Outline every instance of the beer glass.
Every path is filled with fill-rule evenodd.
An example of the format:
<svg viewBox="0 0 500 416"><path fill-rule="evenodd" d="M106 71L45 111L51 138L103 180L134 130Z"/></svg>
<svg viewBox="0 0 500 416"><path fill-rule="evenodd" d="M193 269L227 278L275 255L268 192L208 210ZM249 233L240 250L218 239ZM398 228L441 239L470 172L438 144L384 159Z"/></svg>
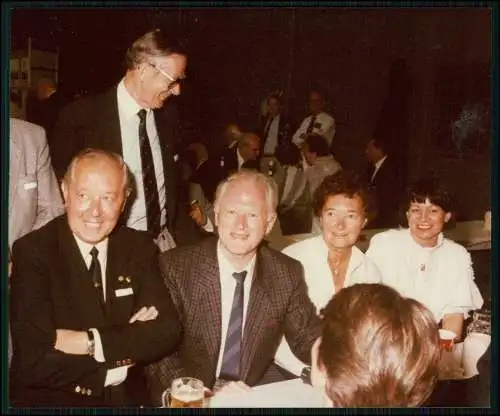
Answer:
<svg viewBox="0 0 500 416"><path fill-rule="evenodd" d="M453 350L454 342L456 335L453 331L451 331L443 329L439 329L439 333L440 345L441 349L450 352Z"/></svg>
<svg viewBox="0 0 500 416"><path fill-rule="evenodd" d="M171 387L163 392L162 397L162 407L179 408L200 408L204 407L204 386L202 381L191 377L184 377L173 380Z"/></svg>

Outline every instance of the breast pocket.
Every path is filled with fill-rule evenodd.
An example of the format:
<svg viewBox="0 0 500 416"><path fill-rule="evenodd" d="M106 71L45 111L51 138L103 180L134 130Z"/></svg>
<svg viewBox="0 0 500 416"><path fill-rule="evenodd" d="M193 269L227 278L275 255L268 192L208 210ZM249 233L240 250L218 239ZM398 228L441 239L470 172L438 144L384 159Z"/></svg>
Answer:
<svg viewBox="0 0 500 416"><path fill-rule="evenodd" d="M26 213L26 215L32 218L35 218L37 210L38 187L38 183L36 175L27 175L19 179L16 186L16 193L18 198L20 202L23 206L22 211Z"/></svg>

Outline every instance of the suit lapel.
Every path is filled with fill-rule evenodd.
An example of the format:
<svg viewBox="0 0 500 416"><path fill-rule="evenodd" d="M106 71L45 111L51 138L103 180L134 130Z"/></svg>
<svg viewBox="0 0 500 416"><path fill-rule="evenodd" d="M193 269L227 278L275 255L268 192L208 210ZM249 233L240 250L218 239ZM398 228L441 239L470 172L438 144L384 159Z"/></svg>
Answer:
<svg viewBox="0 0 500 416"><path fill-rule="evenodd" d="M22 162L21 158L22 154L17 138L17 133L16 129L12 128L12 123L11 121L10 135L11 133L10 147L10 154L9 183L10 181L9 188L13 190L9 194L9 219L12 214L12 209L15 205L14 203L18 193L16 188L18 184L18 180L20 177L20 171Z"/></svg>
<svg viewBox="0 0 500 416"><path fill-rule="evenodd" d="M71 304L75 306L75 310L82 312L82 322L86 322L99 323L104 322L104 311L100 303L97 292L94 287L86 265L75 239L67 223L67 215L61 217L58 229L61 253L61 276L66 277L67 289L67 294L70 299Z"/></svg>
<svg viewBox="0 0 500 416"><path fill-rule="evenodd" d="M256 264L250 293L250 297L245 322L242 346L241 380L245 380L250 370L256 351L266 335L266 327L269 323L269 313L272 309L272 303L268 294L269 289L267 284L273 277L265 273L266 268L259 250L257 254Z"/></svg>
<svg viewBox="0 0 500 416"><path fill-rule="evenodd" d="M104 103L99 107L99 112L97 116L100 120L96 123L101 126L100 130L102 136L98 138L98 146L106 149L121 155L123 155L123 151L121 133L117 96L117 88L115 87L107 91L102 97Z"/></svg>
<svg viewBox="0 0 500 416"><path fill-rule="evenodd" d="M221 299L220 272L217 259L216 247L217 243L217 239L209 239L205 247L207 251L206 255L202 255L202 259L200 263L200 267L195 269L193 280L196 284L192 299L198 301L201 320L201 333L206 345L209 356L209 361L213 367L213 373L215 373L221 342Z"/></svg>

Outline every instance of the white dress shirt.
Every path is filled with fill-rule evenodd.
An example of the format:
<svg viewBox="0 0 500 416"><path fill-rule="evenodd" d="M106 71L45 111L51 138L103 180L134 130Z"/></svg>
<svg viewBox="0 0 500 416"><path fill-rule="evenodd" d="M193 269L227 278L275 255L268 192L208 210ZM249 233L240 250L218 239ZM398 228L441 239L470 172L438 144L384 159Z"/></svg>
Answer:
<svg viewBox="0 0 500 416"><path fill-rule="evenodd" d="M242 335L244 332L244 328L251 287L255 267L256 255L251 259L245 268L238 270L233 267L222 251L220 241L217 246L217 256L220 274L221 300L221 344L217 363L216 376L218 378L222 364L226 338L231 312L236 284L236 280L232 274L236 272L248 271L244 282L243 317L242 324Z"/></svg>
<svg viewBox="0 0 500 416"><path fill-rule="evenodd" d="M335 119L330 115L324 112L323 112L316 115L316 119L311 133L315 133L320 135L324 137L327 141L329 146L331 146L336 130L336 126ZM305 118L293 136L292 140L297 146L301 147L304 142L310 122L313 116L314 115L310 115Z"/></svg>
<svg viewBox="0 0 500 416"><path fill-rule="evenodd" d="M376 175L376 174L381 167L385 160L386 160L387 156L387 155L385 156L375 163L375 168L373 173L370 179L370 183L372 183Z"/></svg>
<svg viewBox="0 0 500 416"><path fill-rule="evenodd" d="M106 275L107 257L108 239L106 239L95 245L95 246L98 251L98 258L101 268L102 287L103 289L104 299L106 302ZM115 385L121 384L126 378L129 366L123 366L108 370L107 372L104 386ZM88 269L90 268L92 257L90 253L91 250L94 246L83 241L73 234L81 254ZM98 330L92 327L91 330L94 335L95 347L94 357L97 362L105 362L105 359L100 335Z"/></svg>
<svg viewBox="0 0 500 416"><path fill-rule="evenodd" d="M268 132L267 138L263 136L262 140L265 141L264 150L264 155L274 155L276 147L278 143L278 130L280 119L279 113L277 116L274 116L270 123L271 123L269 127Z"/></svg>
<svg viewBox="0 0 500 416"><path fill-rule="evenodd" d="M237 149L236 154L237 154L238 170L238 171L241 170L242 166L245 162L245 161L241 155L240 154L239 149Z"/></svg>
<svg viewBox="0 0 500 416"><path fill-rule="evenodd" d="M130 210L130 214L127 220L127 226L139 230L147 230L147 218L143 179L142 166L139 137L139 124L140 120L137 113L142 109L132 97L127 90L122 79L117 88L118 111L119 115L123 153L123 158L134 177L137 191L137 197L133 203ZM161 150L161 146L154 118L154 113L151 109L146 109L146 128L151 148L161 210L161 216L160 223L163 229L166 223L166 197L165 180Z"/></svg>
<svg viewBox="0 0 500 416"><path fill-rule="evenodd" d="M366 255L375 262L382 275L383 283L397 290L403 296L415 299L424 304L434 315L436 322L440 322L446 314L462 313L466 319L469 312L482 307L483 299L474 281L474 274L470 255L464 247L446 238L440 233L437 245L430 248L423 247L414 241L409 229L400 229L382 232L372 237Z"/></svg>
<svg viewBox="0 0 500 416"><path fill-rule="evenodd" d="M308 294L318 313L324 308L336 292L341 289L335 287L331 270L328 261L328 247L325 242L322 235L318 235L293 244L283 249L283 253L299 261L303 265L304 275L308 290ZM353 246L346 273L343 288L351 286L360 283L381 283L381 275L376 265L355 246ZM275 356L275 362L283 368L299 376L306 365L294 355L284 337Z"/></svg>

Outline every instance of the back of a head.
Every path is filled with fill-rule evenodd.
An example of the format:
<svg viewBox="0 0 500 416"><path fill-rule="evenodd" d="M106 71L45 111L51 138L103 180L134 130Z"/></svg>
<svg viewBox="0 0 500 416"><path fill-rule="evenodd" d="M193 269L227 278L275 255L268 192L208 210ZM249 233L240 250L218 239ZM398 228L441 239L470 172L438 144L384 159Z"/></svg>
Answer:
<svg viewBox="0 0 500 416"><path fill-rule="evenodd" d="M322 312L323 318L322 340L318 352L318 366L326 375L326 393L334 407L410 407L417 406L424 402L432 392L438 378L439 344L438 328L430 311L416 300L401 297L396 291L387 286L379 284L358 284L343 289L335 295Z"/></svg>

